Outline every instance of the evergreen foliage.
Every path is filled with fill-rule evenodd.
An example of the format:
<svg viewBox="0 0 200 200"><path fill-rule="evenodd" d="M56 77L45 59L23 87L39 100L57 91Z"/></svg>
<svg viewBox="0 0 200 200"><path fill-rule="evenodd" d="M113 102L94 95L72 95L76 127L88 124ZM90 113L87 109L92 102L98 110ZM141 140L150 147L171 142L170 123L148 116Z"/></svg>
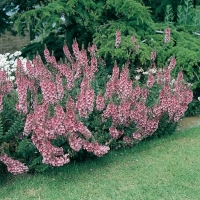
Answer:
<svg viewBox="0 0 200 200"><path fill-rule="evenodd" d="M23 118L20 116L19 116L16 121L12 124L13 125L9 127L9 129L5 134L3 139L6 141L8 141L17 136L15 135L24 127Z"/></svg>
<svg viewBox="0 0 200 200"><path fill-rule="evenodd" d="M58 61L62 58L64 57L64 55L62 51L59 50L62 49L64 42L64 38L62 37L57 37L55 33L51 33L49 36L45 37L43 41L38 42L34 42L30 44L27 45L26 48L22 49L22 56L24 57L28 57L29 59L33 59L36 55L38 52L41 55L43 55L43 52L45 47L44 43L45 44L50 47L49 48L50 51L53 52L54 55ZM45 61L44 58L44 56L42 56L43 61Z"/></svg>
<svg viewBox="0 0 200 200"><path fill-rule="evenodd" d="M9 22L8 19L9 18L5 11L3 10L1 6L0 7L0 25L1 23L0 30L0 35L5 32L5 30L10 28Z"/></svg>
<svg viewBox="0 0 200 200"><path fill-rule="evenodd" d="M45 32L47 36L51 33L54 32L58 34L64 34L67 42L72 40L76 37L82 36L80 33L85 33L84 40L85 38L87 42L87 33L91 33L90 31L93 25L98 23L94 21L98 20L98 16L101 16L100 12L102 12L102 6L99 10L99 2L95 3L93 0L85 1L78 1L70 0L68 1L59 0L50 2L46 4L41 4L37 9L27 11L20 15L17 14L12 17L15 19L15 26L19 33L23 33L25 29L29 30L31 26L33 32L37 35L39 35L41 30ZM72 43L67 45L71 45Z"/></svg>

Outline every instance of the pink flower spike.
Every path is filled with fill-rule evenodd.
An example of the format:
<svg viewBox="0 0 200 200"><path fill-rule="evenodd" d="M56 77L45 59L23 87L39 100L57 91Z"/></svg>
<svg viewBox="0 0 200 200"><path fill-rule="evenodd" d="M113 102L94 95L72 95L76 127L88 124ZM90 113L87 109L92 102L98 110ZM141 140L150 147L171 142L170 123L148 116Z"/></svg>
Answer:
<svg viewBox="0 0 200 200"><path fill-rule="evenodd" d="M176 63L176 58L174 56L170 61L170 63L168 67L168 68L170 71L175 67Z"/></svg>
<svg viewBox="0 0 200 200"><path fill-rule="evenodd" d="M165 38L164 39L165 43L169 43L170 41L170 28L168 28L170 27L166 28L165 33Z"/></svg>
<svg viewBox="0 0 200 200"><path fill-rule="evenodd" d="M102 111L103 110L105 106L104 99L102 95L98 95L96 99L96 106L97 110Z"/></svg>
<svg viewBox="0 0 200 200"><path fill-rule="evenodd" d="M116 32L116 38L115 47L118 48L119 48L121 41L121 33L118 29Z"/></svg>
<svg viewBox="0 0 200 200"><path fill-rule="evenodd" d="M156 57L156 51L152 51L151 54L151 60L153 60L154 61Z"/></svg>
<svg viewBox="0 0 200 200"><path fill-rule="evenodd" d="M148 77L147 83L147 87L151 88L153 86L154 82L154 77L151 73Z"/></svg>

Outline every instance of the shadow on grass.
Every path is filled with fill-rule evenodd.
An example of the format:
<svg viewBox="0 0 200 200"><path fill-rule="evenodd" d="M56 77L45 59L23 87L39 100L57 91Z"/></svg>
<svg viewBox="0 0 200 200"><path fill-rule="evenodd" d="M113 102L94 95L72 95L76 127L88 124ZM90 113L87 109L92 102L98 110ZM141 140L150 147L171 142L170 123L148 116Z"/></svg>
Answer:
<svg viewBox="0 0 200 200"><path fill-rule="evenodd" d="M1 175L2 179L1 186L5 186L10 184L14 184L16 179L32 179L45 180L47 179L52 181L55 177L59 177L59 182L63 183L67 180L68 183L75 183L81 179L84 179L84 176L89 174L89 177L94 175L94 172L97 173L105 168L109 170L111 166L115 166L113 165L120 163L121 157L128 158L132 153L133 158L137 158L140 153L144 151L149 151L153 148L170 142L176 140L189 137L192 138L200 132L200 126L196 127L182 131L177 131L173 134L169 134L163 135L159 137L150 137L136 144L131 148L124 148L117 150L112 149L109 153L104 156L99 158L97 157L88 157L83 160L73 160L68 164L61 167L50 167L47 171L39 173L18 175L16 176L8 174L7 177L5 174ZM79 176L79 180L75 177Z"/></svg>

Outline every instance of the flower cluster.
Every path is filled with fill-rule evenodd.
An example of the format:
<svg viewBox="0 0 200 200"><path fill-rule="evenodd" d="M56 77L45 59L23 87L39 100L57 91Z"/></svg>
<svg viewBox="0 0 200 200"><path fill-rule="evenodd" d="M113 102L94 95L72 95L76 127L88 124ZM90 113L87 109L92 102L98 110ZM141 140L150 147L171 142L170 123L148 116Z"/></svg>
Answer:
<svg viewBox="0 0 200 200"><path fill-rule="evenodd" d="M119 47L121 43L121 32L118 30L117 29L115 36L116 36L115 45L116 48L120 48Z"/></svg>
<svg viewBox="0 0 200 200"><path fill-rule="evenodd" d="M89 113L93 111L94 103L94 91L90 86L90 80L89 80L86 78L82 81L79 95L77 97L76 108L78 111L80 116L87 118Z"/></svg>
<svg viewBox="0 0 200 200"><path fill-rule="evenodd" d="M90 46L91 61L87 57L86 51L83 49L79 51L77 42L74 42L73 47L75 58L75 60L71 55L66 45L64 47L67 58L71 62L71 66L63 63L57 64L53 56L51 56L47 48L44 51L47 62L56 68L52 72L48 70L42 62L41 58L38 54L32 63L27 61L26 65L27 71L25 71L23 63L18 60L16 74L16 83L19 91L17 109L25 113L28 111L28 106L26 101L28 88L31 91L33 99L32 112L28 113L24 129L24 134L27 135L33 133L31 137L34 144L43 157L43 163L50 164L53 166L60 166L70 162L69 154L65 153L62 147L57 147L53 146L51 141L55 139L59 136L65 137L68 141L71 149L78 152L81 148L91 152L98 156L101 156L108 152L109 147L100 144L96 141L91 142L87 141L93 136L88 129L79 119L77 116L77 110L80 117L86 117L93 111L95 96L94 91L91 86L91 82L97 69L97 60L95 55L97 51L95 45ZM65 90L71 90L74 86L74 79L79 78L78 74L84 76L80 86L80 90L75 99L76 101L69 96L65 108L59 105L59 100L63 99L65 95ZM42 100L38 102L37 97L38 90L42 92ZM103 101L98 105L100 109L104 109ZM50 105L54 107L54 113L53 117L50 109ZM67 83L66 88L62 79L67 78Z"/></svg>
<svg viewBox="0 0 200 200"><path fill-rule="evenodd" d="M4 71L0 70L0 112L2 111L3 107L3 99L4 95L8 94L13 88L13 84L12 81L7 80L7 73Z"/></svg>
<svg viewBox="0 0 200 200"><path fill-rule="evenodd" d="M147 87L151 88L153 86L154 82L154 77L151 73L148 77L147 83Z"/></svg>
<svg viewBox="0 0 200 200"><path fill-rule="evenodd" d="M116 64L113 68L112 76L108 82L107 82L106 86L105 99L111 98L114 93L116 93L116 92L118 89L118 82L119 72L119 68Z"/></svg>
<svg viewBox="0 0 200 200"><path fill-rule="evenodd" d="M96 106L97 110L102 111L103 110L105 106L104 99L102 95L98 95L96 99Z"/></svg>
<svg viewBox="0 0 200 200"><path fill-rule="evenodd" d="M21 111L26 114L28 110L27 105L28 105L27 98L27 91L30 85L31 88L31 80L30 82L26 75L22 61L19 58L17 61L17 68L15 72L16 79L16 83L18 91L18 103L16 104L16 108L19 112Z"/></svg>
<svg viewBox="0 0 200 200"><path fill-rule="evenodd" d="M109 101L103 112L102 117L103 123L107 118L111 118L113 123L112 127L109 130L111 136L116 139L120 137L124 134L123 129L120 131L117 130L120 125L128 126L132 121L136 126L136 130L133 134L133 140L140 140L144 137L151 135L157 130L160 118L166 111L169 115L169 120L174 121L178 121L183 115L187 109L188 104L192 101L192 97L193 97L191 89L189 89L187 85L183 80L183 75L180 71L176 80L175 81L171 80L170 71L174 67L175 63L175 59L173 58L170 63L169 67L162 70L156 70L154 67L151 71L150 69L148 79L146 85L147 87L142 88L137 86L133 89L132 87L133 83L128 76L128 68L124 68L120 74L118 67L114 66L112 75L110 79L107 84L105 95L106 99ZM157 84L161 86L158 103L155 104L153 108L148 108L145 103L148 96L150 90L155 82L154 80L157 80ZM118 102L116 104L112 101L115 96Z"/></svg>
<svg viewBox="0 0 200 200"><path fill-rule="evenodd" d="M50 53L48 49L46 48L45 47L44 54L45 58L47 62L52 64L56 69L58 66L56 59L54 56L50 56Z"/></svg>
<svg viewBox="0 0 200 200"><path fill-rule="evenodd" d="M152 51L151 54L151 60L154 61L156 57L156 51Z"/></svg>
<svg viewBox="0 0 200 200"><path fill-rule="evenodd" d="M170 41L170 31L171 33L169 26L167 29L166 27L165 34L165 38L164 39L165 43L169 43Z"/></svg>
<svg viewBox="0 0 200 200"><path fill-rule="evenodd" d="M126 100L130 98L132 93L132 82L129 77L129 71L128 67L125 67L123 71L120 73L120 77L118 81L118 88L117 93L121 99Z"/></svg>
<svg viewBox="0 0 200 200"><path fill-rule="evenodd" d="M109 130L110 134L112 137L117 139L124 134L124 130L120 131L117 130L116 127L110 127Z"/></svg>
<svg viewBox="0 0 200 200"><path fill-rule="evenodd" d="M63 51L67 59L71 62L72 62L72 56L67 45L65 44L63 47Z"/></svg>
<svg viewBox="0 0 200 200"><path fill-rule="evenodd" d="M12 158L8 157L8 155L4 153L3 155L0 155L0 161L4 163L7 167L8 172L10 172L14 174L14 175L19 174L20 174L24 173L28 171L28 167L26 166L22 163L17 160L13 160Z"/></svg>
<svg viewBox="0 0 200 200"><path fill-rule="evenodd" d="M139 49L139 44L137 44L136 39L136 37L134 36L132 36L131 39L135 47L136 53Z"/></svg>
<svg viewBox="0 0 200 200"><path fill-rule="evenodd" d="M106 154L110 149L108 146L99 145L97 142L95 143L84 142L84 147L83 147L86 151L91 152L95 153L93 154L95 155L99 157L100 157Z"/></svg>
<svg viewBox="0 0 200 200"><path fill-rule="evenodd" d="M168 67L168 68L170 71L175 67L176 63L176 58L174 56L172 59L171 57L170 63Z"/></svg>
<svg viewBox="0 0 200 200"><path fill-rule="evenodd" d="M61 74L66 77L67 81L67 88L68 90L72 90L72 89L74 86L74 76L73 71L68 65L64 64L61 64L58 66L60 73Z"/></svg>

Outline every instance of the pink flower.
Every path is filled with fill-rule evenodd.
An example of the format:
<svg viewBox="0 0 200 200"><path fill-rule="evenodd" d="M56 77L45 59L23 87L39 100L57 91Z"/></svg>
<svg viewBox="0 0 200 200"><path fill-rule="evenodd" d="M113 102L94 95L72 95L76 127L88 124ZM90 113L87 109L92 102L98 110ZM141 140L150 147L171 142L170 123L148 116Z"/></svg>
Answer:
<svg viewBox="0 0 200 200"><path fill-rule="evenodd" d="M32 128L34 118L34 114L33 113L29 113L27 116L26 121L24 128L24 133L22 134L27 135L32 131L33 127Z"/></svg>
<svg viewBox="0 0 200 200"><path fill-rule="evenodd" d="M170 82L171 77L170 72L170 70L166 68L164 70L164 80L166 84L169 84Z"/></svg>
<svg viewBox="0 0 200 200"><path fill-rule="evenodd" d="M0 161L4 163L7 167L8 172L10 172L14 174L14 175L19 174L20 174L24 173L28 171L28 167L26 166L22 163L7 156L7 154L2 154L4 155L0 155Z"/></svg>
<svg viewBox="0 0 200 200"><path fill-rule="evenodd" d="M134 142L133 143L133 139L127 136L124 136L123 139L123 141L126 145L131 146L132 146Z"/></svg>
<svg viewBox="0 0 200 200"><path fill-rule="evenodd" d="M78 135L73 133L71 137L70 135L68 138L70 146L73 150L78 152L82 147L83 143L83 140L79 137L78 136Z"/></svg>
<svg viewBox="0 0 200 200"><path fill-rule="evenodd" d="M101 94L97 96L96 101L96 106L97 110L102 111L104 108L105 107L104 100L103 96Z"/></svg>
<svg viewBox="0 0 200 200"><path fill-rule="evenodd" d="M72 62L72 57L67 45L65 44L63 47L63 51L65 55L70 62Z"/></svg>
<svg viewBox="0 0 200 200"><path fill-rule="evenodd" d="M118 29L116 32L116 36L115 47L118 48L119 48L121 41L121 33Z"/></svg>
<svg viewBox="0 0 200 200"><path fill-rule="evenodd" d="M127 125L130 114L131 101L124 101L126 102L122 102L118 107L118 115L120 124Z"/></svg>
<svg viewBox="0 0 200 200"><path fill-rule="evenodd" d="M58 99L61 100L64 96L64 89L62 83L62 79L60 74L56 74L56 81L57 95Z"/></svg>
<svg viewBox="0 0 200 200"><path fill-rule="evenodd" d="M3 96L7 94L13 89L13 85L12 81L6 80L7 75L5 71L0 70L0 112L2 111L3 107Z"/></svg>
<svg viewBox="0 0 200 200"><path fill-rule="evenodd" d="M151 54L151 60L153 60L154 61L156 57L156 51L152 51Z"/></svg>
<svg viewBox="0 0 200 200"><path fill-rule="evenodd" d="M67 79L67 88L68 90L72 90L72 89L74 86L74 78L73 71L68 65L64 64L60 64L58 68L59 68L60 73L66 77Z"/></svg>
<svg viewBox="0 0 200 200"><path fill-rule="evenodd" d="M152 88L152 87L154 83L154 77L151 73L148 77L147 83L147 87Z"/></svg>
<svg viewBox="0 0 200 200"><path fill-rule="evenodd" d="M124 130L120 131L117 130L116 127L110 127L109 130L110 135L114 138L117 139L123 135L124 134Z"/></svg>
<svg viewBox="0 0 200 200"><path fill-rule="evenodd" d="M168 67L168 68L170 71L175 67L176 63L176 58L174 56L170 61L170 63Z"/></svg>
<svg viewBox="0 0 200 200"><path fill-rule="evenodd" d="M98 50L96 45L94 43L93 45L88 47L88 53L89 51L91 55L94 56L95 56Z"/></svg>
<svg viewBox="0 0 200 200"><path fill-rule="evenodd" d="M156 75L157 79L156 80L158 85L162 85L163 81L163 75L161 70L157 71Z"/></svg>
<svg viewBox="0 0 200 200"><path fill-rule="evenodd" d="M136 44L136 37L134 36L132 36L131 39L134 44Z"/></svg>
<svg viewBox="0 0 200 200"><path fill-rule="evenodd" d="M134 134L133 132L133 137L135 140L139 140L142 136L141 133L137 132L135 132Z"/></svg>
<svg viewBox="0 0 200 200"><path fill-rule="evenodd" d="M47 62L52 64L53 66L57 68L58 65L55 57L54 56L50 56L50 53L48 49L46 48L45 47L44 54L45 58Z"/></svg>
<svg viewBox="0 0 200 200"><path fill-rule="evenodd" d="M137 44L135 44L135 49L137 52L140 48L141 47Z"/></svg>
<svg viewBox="0 0 200 200"><path fill-rule="evenodd" d="M165 38L164 39L165 43L169 43L170 41L170 28L168 28L170 27L166 28L165 33Z"/></svg>
<svg viewBox="0 0 200 200"><path fill-rule="evenodd" d="M76 60L80 59L79 58L79 53L80 53L77 41L75 40L72 45L72 47Z"/></svg>

